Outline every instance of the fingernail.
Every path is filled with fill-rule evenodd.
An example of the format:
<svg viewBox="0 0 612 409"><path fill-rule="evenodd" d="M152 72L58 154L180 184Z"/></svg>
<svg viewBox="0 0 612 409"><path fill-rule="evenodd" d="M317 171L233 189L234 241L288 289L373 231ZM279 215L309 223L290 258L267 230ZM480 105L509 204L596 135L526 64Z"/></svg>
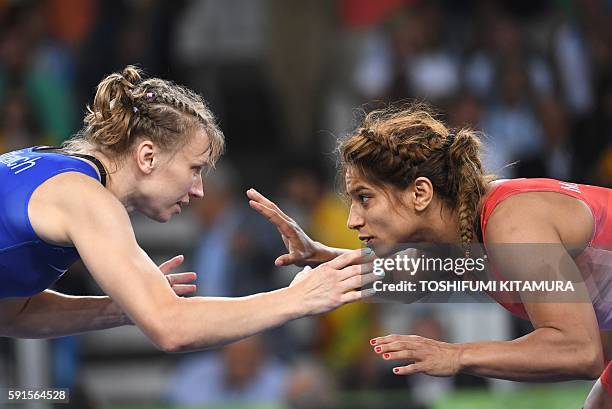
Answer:
<svg viewBox="0 0 612 409"><path fill-rule="evenodd" d="M371 345L376 345L377 342L376 339L371 339L370 342Z"/></svg>
<svg viewBox="0 0 612 409"><path fill-rule="evenodd" d="M390 354L386 353L382 355L384 356L383 357L386 359L388 359L390 356Z"/></svg>
<svg viewBox="0 0 612 409"><path fill-rule="evenodd" d="M379 346L375 348L376 353L377 352L381 352L382 350L383 349Z"/></svg>
<svg viewBox="0 0 612 409"><path fill-rule="evenodd" d="M373 250L371 248L367 247L366 246L363 250L364 254L368 255L372 254Z"/></svg>
<svg viewBox="0 0 612 409"><path fill-rule="evenodd" d="M397 374L398 372L399 374L399 368L395 368L394 367L393 372Z"/></svg>

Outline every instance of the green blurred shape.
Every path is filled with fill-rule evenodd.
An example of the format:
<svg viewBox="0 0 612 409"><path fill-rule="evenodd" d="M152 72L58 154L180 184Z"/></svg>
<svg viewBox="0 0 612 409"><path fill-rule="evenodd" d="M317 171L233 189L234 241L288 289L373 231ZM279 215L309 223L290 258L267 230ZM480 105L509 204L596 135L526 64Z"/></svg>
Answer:
<svg viewBox="0 0 612 409"><path fill-rule="evenodd" d="M526 388L510 392L494 393L485 390L479 391L463 391L450 394L443 398L434 405L432 409L573 409L581 407L591 387L585 385L573 386L568 387L540 386Z"/></svg>

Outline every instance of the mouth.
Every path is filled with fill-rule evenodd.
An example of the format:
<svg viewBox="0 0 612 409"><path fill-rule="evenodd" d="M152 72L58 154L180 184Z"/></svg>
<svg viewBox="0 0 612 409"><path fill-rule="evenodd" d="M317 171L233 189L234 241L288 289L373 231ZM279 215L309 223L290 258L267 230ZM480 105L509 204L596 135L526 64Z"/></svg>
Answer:
<svg viewBox="0 0 612 409"><path fill-rule="evenodd" d="M369 245L372 241L375 238L371 236L359 236L359 240L363 242L367 245Z"/></svg>

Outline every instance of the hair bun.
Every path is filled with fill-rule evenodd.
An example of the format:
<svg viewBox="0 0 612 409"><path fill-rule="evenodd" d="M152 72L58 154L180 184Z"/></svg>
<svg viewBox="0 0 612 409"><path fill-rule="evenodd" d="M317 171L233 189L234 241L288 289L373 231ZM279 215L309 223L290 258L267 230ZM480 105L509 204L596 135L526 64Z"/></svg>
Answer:
<svg viewBox="0 0 612 409"><path fill-rule="evenodd" d="M124 79L132 88L136 86L142 82L143 73L138 67L131 65L127 65L123 70L121 74Z"/></svg>

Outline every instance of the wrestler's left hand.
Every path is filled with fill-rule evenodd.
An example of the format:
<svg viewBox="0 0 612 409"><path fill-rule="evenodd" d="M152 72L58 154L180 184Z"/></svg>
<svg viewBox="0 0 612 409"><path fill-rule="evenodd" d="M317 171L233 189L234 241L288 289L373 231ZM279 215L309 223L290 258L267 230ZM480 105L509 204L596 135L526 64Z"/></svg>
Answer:
<svg viewBox="0 0 612 409"><path fill-rule="evenodd" d="M174 292L179 296L192 295L196 292L197 288L194 283L197 278L197 274L193 272L171 273L171 271L179 266L184 262L184 255L178 255L169 260L166 261L159 266L159 268L165 275Z"/></svg>
<svg viewBox="0 0 612 409"><path fill-rule="evenodd" d="M398 366L393 368L393 372L397 375L409 375L419 373L440 377L446 377L456 375L460 369L460 360L461 350L460 345L442 342L414 335L390 335L382 337L374 338L370 342L374 349L375 353L379 354L385 360L408 362L406 366Z"/></svg>

